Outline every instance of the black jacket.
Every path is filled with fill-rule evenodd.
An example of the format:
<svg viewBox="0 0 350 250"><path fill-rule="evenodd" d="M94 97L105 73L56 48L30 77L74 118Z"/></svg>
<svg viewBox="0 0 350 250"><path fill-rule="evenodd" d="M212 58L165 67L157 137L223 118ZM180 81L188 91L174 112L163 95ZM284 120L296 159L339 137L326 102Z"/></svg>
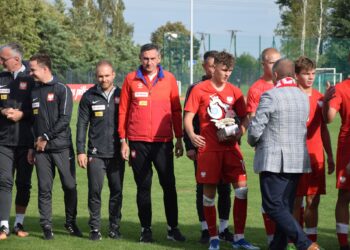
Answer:
<svg viewBox="0 0 350 250"><path fill-rule="evenodd" d="M120 156L120 142L117 130L118 126L119 100L120 90L119 86L112 90L108 97L104 94L99 85L95 85L86 92L83 95L79 105L77 128L76 147L77 145L77 154L85 153L86 132L89 126L88 137L88 148L87 152L88 156L103 158L111 158Z"/></svg>
<svg viewBox="0 0 350 250"><path fill-rule="evenodd" d="M54 78L51 82L45 84L38 82L36 83L31 95L32 99L33 129L35 138L42 136L48 141L45 151L59 151L71 147L71 132L69 124L71 119L73 103L72 98L72 93L68 86L65 85Z"/></svg>
<svg viewBox="0 0 350 250"><path fill-rule="evenodd" d="M26 146L31 147L33 144L33 136L29 129L31 125L31 91L34 86L34 80L29 75L28 66L25 71L18 73L16 80L10 72L0 72L0 109L8 108L10 107L19 109L23 112L23 116L20 121L16 122L9 120L4 116L0 114L0 145L9 146Z"/></svg>

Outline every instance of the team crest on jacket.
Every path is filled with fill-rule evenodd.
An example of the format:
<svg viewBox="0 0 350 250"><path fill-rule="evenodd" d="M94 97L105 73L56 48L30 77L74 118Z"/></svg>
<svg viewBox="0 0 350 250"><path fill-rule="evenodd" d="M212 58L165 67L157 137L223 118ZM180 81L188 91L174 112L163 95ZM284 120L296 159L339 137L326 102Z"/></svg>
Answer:
<svg viewBox="0 0 350 250"><path fill-rule="evenodd" d="M136 150L131 150L131 156L132 158L136 158Z"/></svg>
<svg viewBox="0 0 350 250"><path fill-rule="evenodd" d="M27 88L27 82L20 82L19 87L20 90L26 90Z"/></svg>
<svg viewBox="0 0 350 250"><path fill-rule="evenodd" d="M140 82L137 84L137 88L143 88L143 84L144 83Z"/></svg>
<svg viewBox="0 0 350 250"><path fill-rule="evenodd" d="M115 100L115 104L119 104L120 100L120 98L119 97L115 97L114 102Z"/></svg>
<svg viewBox="0 0 350 250"><path fill-rule="evenodd" d="M48 93L47 97L47 101L50 102L54 101L54 93Z"/></svg>

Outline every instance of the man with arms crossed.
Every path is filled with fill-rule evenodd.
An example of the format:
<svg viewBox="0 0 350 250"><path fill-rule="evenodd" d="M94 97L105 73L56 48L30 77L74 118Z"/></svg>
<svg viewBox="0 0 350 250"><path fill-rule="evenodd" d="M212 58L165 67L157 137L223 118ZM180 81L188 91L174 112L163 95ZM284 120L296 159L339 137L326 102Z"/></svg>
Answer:
<svg viewBox="0 0 350 250"><path fill-rule="evenodd" d="M129 145L130 147L130 163L134 174L134 178L137 186L137 199L138 213L142 228L141 233L140 242L147 243L153 242L151 226L152 215L151 202L151 188L153 171L152 162L158 174L160 184L164 194L163 198L168 227L167 239L177 241L185 241L185 237L183 236L178 228L178 209L174 170L173 152L174 146L173 141L173 130L176 138L175 149L175 154L177 157L182 156L183 152L182 139L182 126L181 107L178 88L175 77L170 72L163 70L160 64L161 58L158 46L153 44L144 44L140 50L140 55L141 66L135 71L128 74L123 83L119 108L119 124L118 129L121 140L121 152L123 160L129 160ZM128 146L126 139L130 142Z"/></svg>
<svg viewBox="0 0 350 250"><path fill-rule="evenodd" d="M339 133L338 140L336 166L336 186L339 190L335 213L336 221L336 228L340 250L349 250L348 236L349 220L350 187L350 77L335 86L330 87L326 92L324 98L323 116L327 123L332 122L336 116L336 113L339 112L342 123ZM350 54L349 52L348 61L350 64Z"/></svg>
<svg viewBox="0 0 350 250"><path fill-rule="evenodd" d="M281 58L280 53L274 48L267 48L262 51L261 58L262 62L261 63L263 67L263 75L254 83L252 85L249 89L247 95L247 108L248 116L251 120L253 116L254 116L259 103L260 98L263 93L273 88L273 79L272 68L275 62ZM267 239L268 245L272 241L275 230L275 223L268 216L265 212L263 208L261 208L265 229L267 235Z"/></svg>
<svg viewBox="0 0 350 250"><path fill-rule="evenodd" d="M304 196L306 196L306 204L303 221L305 221L305 231L309 239L315 243L317 240L318 208L320 200L320 195L326 193L325 164L324 150L327 152L328 174L333 173L335 165L331 146L330 135L327 126L322 117L323 95L312 87L315 79L316 64L309 58L302 56L295 63L295 70L298 87L309 97L310 112L307 124L307 144L308 152L310 156L310 160L312 172L310 173L304 173L301 177L298 186L294 207L294 215L297 221L300 221L301 214L300 213L300 209Z"/></svg>
<svg viewBox="0 0 350 250"><path fill-rule="evenodd" d="M318 245L309 240L298 223L292 215L294 200L298 181L302 173L310 171L309 157L306 146L306 124L309 113L309 105L307 96L298 88L294 80L294 63L287 59L280 59L273 65L273 72L275 87L262 95L255 116L250 123L248 130L248 143L256 149L254 160L254 171L259 174L263 208L270 218L274 220L276 224L276 231L273 239L269 246L270 250L278 250L285 249L288 238L292 240L300 250L315 250L319 249Z"/></svg>
<svg viewBox="0 0 350 250"><path fill-rule="evenodd" d="M119 230L120 226L122 201L122 191L125 165L120 154L120 140L117 132L120 88L114 86L115 73L112 65L109 61L103 60L96 65L96 77L98 84L91 88L83 95L79 105L77 128L77 145L78 163L81 168L87 168L88 182L88 205L90 216L89 225L91 230L89 235L90 240L101 240L102 238L100 231L101 225L101 193L105 174L107 174L108 183L110 191L109 202L109 232L108 236L113 239L119 239L121 235ZM88 151L86 155L85 151L86 133L89 127L88 138Z"/></svg>
<svg viewBox="0 0 350 250"><path fill-rule="evenodd" d="M16 207L16 216L13 231L18 237L25 237L29 234L23 228L24 217L30 197L31 179L33 169L33 165L28 163L27 158L28 149L33 146L33 136L27 131L30 126L31 103L30 94L35 82L29 75L29 68L22 63L23 52L21 46L16 43L12 43L4 45L0 49L0 63L6 71L0 73L0 164L0 240L6 239L9 234L9 222L12 200L13 174L16 169L16 184L17 192L15 201Z"/></svg>
<svg viewBox="0 0 350 250"><path fill-rule="evenodd" d="M203 203L204 215L207 222L210 238L210 244L209 249L214 250L219 249L219 239L216 224L216 220L215 197L217 184L222 180L225 183L232 183L235 190L235 196L233 208L233 216L235 233L232 245L234 249L259 249L245 240L244 235L245 226L247 211L247 194L248 190L246 180L247 180L244 165L243 157L238 144L239 139L245 131L247 123L246 104L242 93L239 89L228 82L234 66L234 57L230 54L226 52L221 52L216 55L214 60L215 70L211 79L202 82L195 86L188 99L185 109L184 126L193 145L198 148L198 167L196 175L197 182L203 184ZM222 135L223 130L218 130L217 124L223 123L223 121L230 121L234 132ZM193 118L198 113L200 128L200 135L194 132L193 123ZM231 122L235 118L239 118L241 122L239 127Z"/></svg>
<svg viewBox="0 0 350 250"><path fill-rule="evenodd" d="M36 83L31 95L32 101L33 123L33 128L35 140L35 155L32 149L28 154L28 160L32 163L35 161L38 183L38 193L40 220L40 224L43 230L43 238L50 241L54 236L52 230L52 194L53 180L55 176L55 166L57 166L64 194L66 221L64 225L70 235L82 237L82 234L76 224L77 204L77 194L75 174L75 168L74 153L72 148L71 133L69 125L71 117L73 104L71 91L67 86L61 83L52 75L51 66L51 58L47 55L39 54L31 57L29 62L31 73Z"/></svg>
<svg viewBox="0 0 350 250"><path fill-rule="evenodd" d="M231 189L230 184L220 182L217 187L218 197L218 211L220 224L219 227L219 239L227 241L232 242L233 238L232 234L229 230L228 225L229 215L231 207ZM209 242L209 234L207 222L205 220L203 212L203 185L197 182L196 189L196 205L198 217L202 227L202 231L200 241L201 243L206 244ZM202 81L208 80L212 78L213 73L215 69L214 64L214 56L219 52L215 51L207 51L204 55L204 61L202 65L205 72L205 74L202 78ZM184 135L184 139L187 157L194 162L195 172L196 174L197 168L197 149L192 143L185 130ZM193 119L193 125L195 133L199 135L199 120L197 114ZM193 89L200 81L191 85L188 89L186 95L184 106L186 106L187 100L189 95Z"/></svg>

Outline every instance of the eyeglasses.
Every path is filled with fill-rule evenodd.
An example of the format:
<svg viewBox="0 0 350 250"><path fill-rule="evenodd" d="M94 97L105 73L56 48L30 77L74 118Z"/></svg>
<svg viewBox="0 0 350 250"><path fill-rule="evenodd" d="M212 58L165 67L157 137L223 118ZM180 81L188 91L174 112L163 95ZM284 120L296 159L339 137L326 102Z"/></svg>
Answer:
<svg viewBox="0 0 350 250"><path fill-rule="evenodd" d="M13 58L15 58L13 55L12 57L6 58L4 58L0 57L0 62L4 63Z"/></svg>

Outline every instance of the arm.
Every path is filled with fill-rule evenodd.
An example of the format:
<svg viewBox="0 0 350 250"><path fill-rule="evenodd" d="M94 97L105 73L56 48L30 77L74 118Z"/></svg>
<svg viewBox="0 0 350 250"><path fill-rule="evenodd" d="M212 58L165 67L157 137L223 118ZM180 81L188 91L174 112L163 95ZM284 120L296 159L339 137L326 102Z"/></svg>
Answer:
<svg viewBox="0 0 350 250"><path fill-rule="evenodd" d="M323 102L324 100L324 103L322 111L323 117L325 122L328 123L332 122L336 116L337 110L331 107L330 108L329 101L335 97L335 88L333 85L332 87L328 87L324 95Z"/></svg>
<svg viewBox="0 0 350 250"><path fill-rule="evenodd" d="M193 145L198 148L199 147L204 147L205 145L205 138L199 135L195 134L193 124L193 118L195 115L194 113L190 112L185 112L184 123L185 129Z"/></svg>
<svg viewBox="0 0 350 250"><path fill-rule="evenodd" d="M321 129L321 135L324 149L327 155L328 170L328 174L332 174L334 172L335 166L333 155L332 151L331 142L329 131L326 124L322 122Z"/></svg>
<svg viewBox="0 0 350 250"><path fill-rule="evenodd" d="M252 147L256 146L266 126L269 121L271 112L274 112L273 101L273 100L269 93L265 92L261 97L259 105L255 115L249 125L248 130L248 142Z"/></svg>
<svg viewBox="0 0 350 250"><path fill-rule="evenodd" d="M191 159L191 160L195 160L196 158L196 151L195 147L192 143L185 129L184 130L184 134L183 139L185 144L186 152L187 157ZM199 133L199 125L198 116L195 116L193 119L193 123L194 131L197 133ZM184 104L185 107L190 94L194 86L195 85L190 85L187 90L185 99ZM185 110L183 113L183 118L185 115Z"/></svg>
<svg viewBox="0 0 350 250"><path fill-rule="evenodd" d="M126 134L126 128L128 116L128 112L130 107L131 97L131 95L127 79L127 77L126 77L123 84L120 96L119 110L118 119L118 129L119 137L121 141L121 155L122 159L127 160L129 159L129 148L127 143L126 140L127 135Z"/></svg>
<svg viewBox="0 0 350 250"><path fill-rule="evenodd" d="M85 152L86 136L88 125L89 125L90 113L89 105L87 97L85 92L79 104L78 113L78 118L76 132L76 144L78 159L78 163L80 167L85 168L87 167L87 156Z"/></svg>

